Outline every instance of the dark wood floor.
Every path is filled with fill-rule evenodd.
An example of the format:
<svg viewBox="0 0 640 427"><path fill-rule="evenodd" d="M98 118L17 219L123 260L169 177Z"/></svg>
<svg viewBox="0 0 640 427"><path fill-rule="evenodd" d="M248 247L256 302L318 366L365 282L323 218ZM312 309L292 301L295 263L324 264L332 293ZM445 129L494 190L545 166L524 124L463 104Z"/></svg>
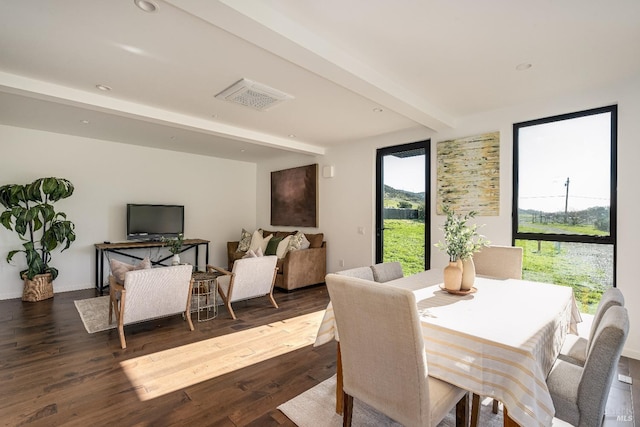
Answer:
<svg viewBox="0 0 640 427"><path fill-rule="evenodd" d="M148 401L140 401L118 363L124 360L309 313L327 308L328 294L324 285L290 293L276 292L275 297L281 309L274 309L265 297L234 305L239 320L232 321L223 307L217 319L199 323L194 321L195 331L190 332L180 316L125 327L127 350L121 350L116 330L87 334L72 301L95 296L93 289L55 294L53 299L32 303L15 300L0 301L0 424L10 426L18 425L41 426L65 425L92 426L112 425L131 426L205 425L218 426L271 425L294 426L278 409L279 405L335 374L335 347L331 344L316 348L310 346Z"/></svg>
<svg viewBox="0 0 640 427"><path fill-rule="evenodd" d="M222 307L218 318L208 322L195 323L195 331L189 332L180 316L126 327L127 349L121 350L116 330L87 334L72 301L96 296L93 289L56 294L53 299L34 303L11 300L0 301L0 424L7 426L93 425L150 426L188 425L193 426L294 426L276 407L335 374L335 346L328 344L318 348L309 346L237 371L190 386L147 401L140 401L132 385L123 373L119 362L133 358L325 309L329 296L323 285L287 293L277 291L275 297L281 309L273 309L265 298L235 305L239 320L233 322ZM615 414L631 416L629 399L640 397L640 362L623 358L619 371L634 378L633 390L616 380L609 404ZM628 417L625 422L605 425L633 425Z"/></svg>

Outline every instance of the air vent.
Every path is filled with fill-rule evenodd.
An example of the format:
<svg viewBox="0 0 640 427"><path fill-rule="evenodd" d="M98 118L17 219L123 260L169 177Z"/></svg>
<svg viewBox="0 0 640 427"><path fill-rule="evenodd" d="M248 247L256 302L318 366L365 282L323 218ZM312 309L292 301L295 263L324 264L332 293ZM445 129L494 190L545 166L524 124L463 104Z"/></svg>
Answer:
<svg viewBox="0 0 640 427"><path fill-rule="evenodd" d="M261 111L265 111L278 104L286 100L293 99L294 97L285 93L259 83L246 79L242 79L215 96L217 98L222 99Z"/></svg>

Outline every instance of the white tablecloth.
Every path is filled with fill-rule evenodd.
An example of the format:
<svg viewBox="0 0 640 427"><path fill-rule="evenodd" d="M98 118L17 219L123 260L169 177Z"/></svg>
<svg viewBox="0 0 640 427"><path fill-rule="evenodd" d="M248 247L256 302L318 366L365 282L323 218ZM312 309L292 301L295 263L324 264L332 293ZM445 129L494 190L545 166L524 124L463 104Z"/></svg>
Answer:
<svg viewBox="0 0 640 427"><path fill-rule="evenodd" d="M463 296L449 294L441 289L442 271L432 270L392 281L386 284L410 289L414 292L423 327L429 374L483 396L491 396L503 402L508 409L510 417L523 426L549 426L555 410L546 385L546 377L559 352L567 332L576 332L576 324L581 320L571 288L548 284L509 279L505 280L477 277L474 286L478 292ZM330 303L318 333L315 345L320 345L337 338L332 307Z"/></svg>

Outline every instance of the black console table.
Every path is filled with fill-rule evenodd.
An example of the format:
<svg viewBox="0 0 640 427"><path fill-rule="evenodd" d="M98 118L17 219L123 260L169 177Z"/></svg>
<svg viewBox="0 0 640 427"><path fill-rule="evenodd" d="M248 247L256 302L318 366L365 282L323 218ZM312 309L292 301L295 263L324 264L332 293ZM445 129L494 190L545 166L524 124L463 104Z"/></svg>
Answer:
<svg viewBox="0 0 640 427"><path fill-rule="evenodd" d="M104 243L95 243L96 265L95 277L96 279L96 289L98 289L101 296L106 287L103 282L104 257L106 253L112 253L121 255L140 260L144 259L131 254L128 254L123 251L136 249L166 246L166 243L161 241L134 241L130 242ZM180 253L193 249L195 250L195 256L196 264L198 264L199 248L203 244L206 249L205 261L207 265L209 261L209 245L210 241L201 239L185 239ZM174 256L171 254L157 261L151 261L153 265L167 265L163 263Z"/></svg>

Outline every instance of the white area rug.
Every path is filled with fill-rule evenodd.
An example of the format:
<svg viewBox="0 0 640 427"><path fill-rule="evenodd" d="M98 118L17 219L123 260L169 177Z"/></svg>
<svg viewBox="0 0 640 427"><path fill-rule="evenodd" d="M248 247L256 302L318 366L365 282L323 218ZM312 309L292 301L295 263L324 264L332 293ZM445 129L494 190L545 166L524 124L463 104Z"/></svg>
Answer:
<svg viewBox="0 0 640 427"><path fill-rule="evenodd" d="M117 323L108 324L109 304L109 295L74 301L74 303L78 311L84 325L88 333L93 333L115 328Z"/></svg>
<svg viewBox="0 0 640 427"><path fill-rule="evenodd" d="M333 377L319 384L278 407L281 411L299 427L342 427L342 416L335 413L335 404L336 376ZM365 404L354 398L354 412L352 422L353 427L371 426L394 427L402 427L402 426ZM482 403L480 417L478 424L484 427L498 427L503 425L502 411L498 414L491 414L491 399L485 399ZM451 412L437 427L455 427L455 417Z"/></svg>

